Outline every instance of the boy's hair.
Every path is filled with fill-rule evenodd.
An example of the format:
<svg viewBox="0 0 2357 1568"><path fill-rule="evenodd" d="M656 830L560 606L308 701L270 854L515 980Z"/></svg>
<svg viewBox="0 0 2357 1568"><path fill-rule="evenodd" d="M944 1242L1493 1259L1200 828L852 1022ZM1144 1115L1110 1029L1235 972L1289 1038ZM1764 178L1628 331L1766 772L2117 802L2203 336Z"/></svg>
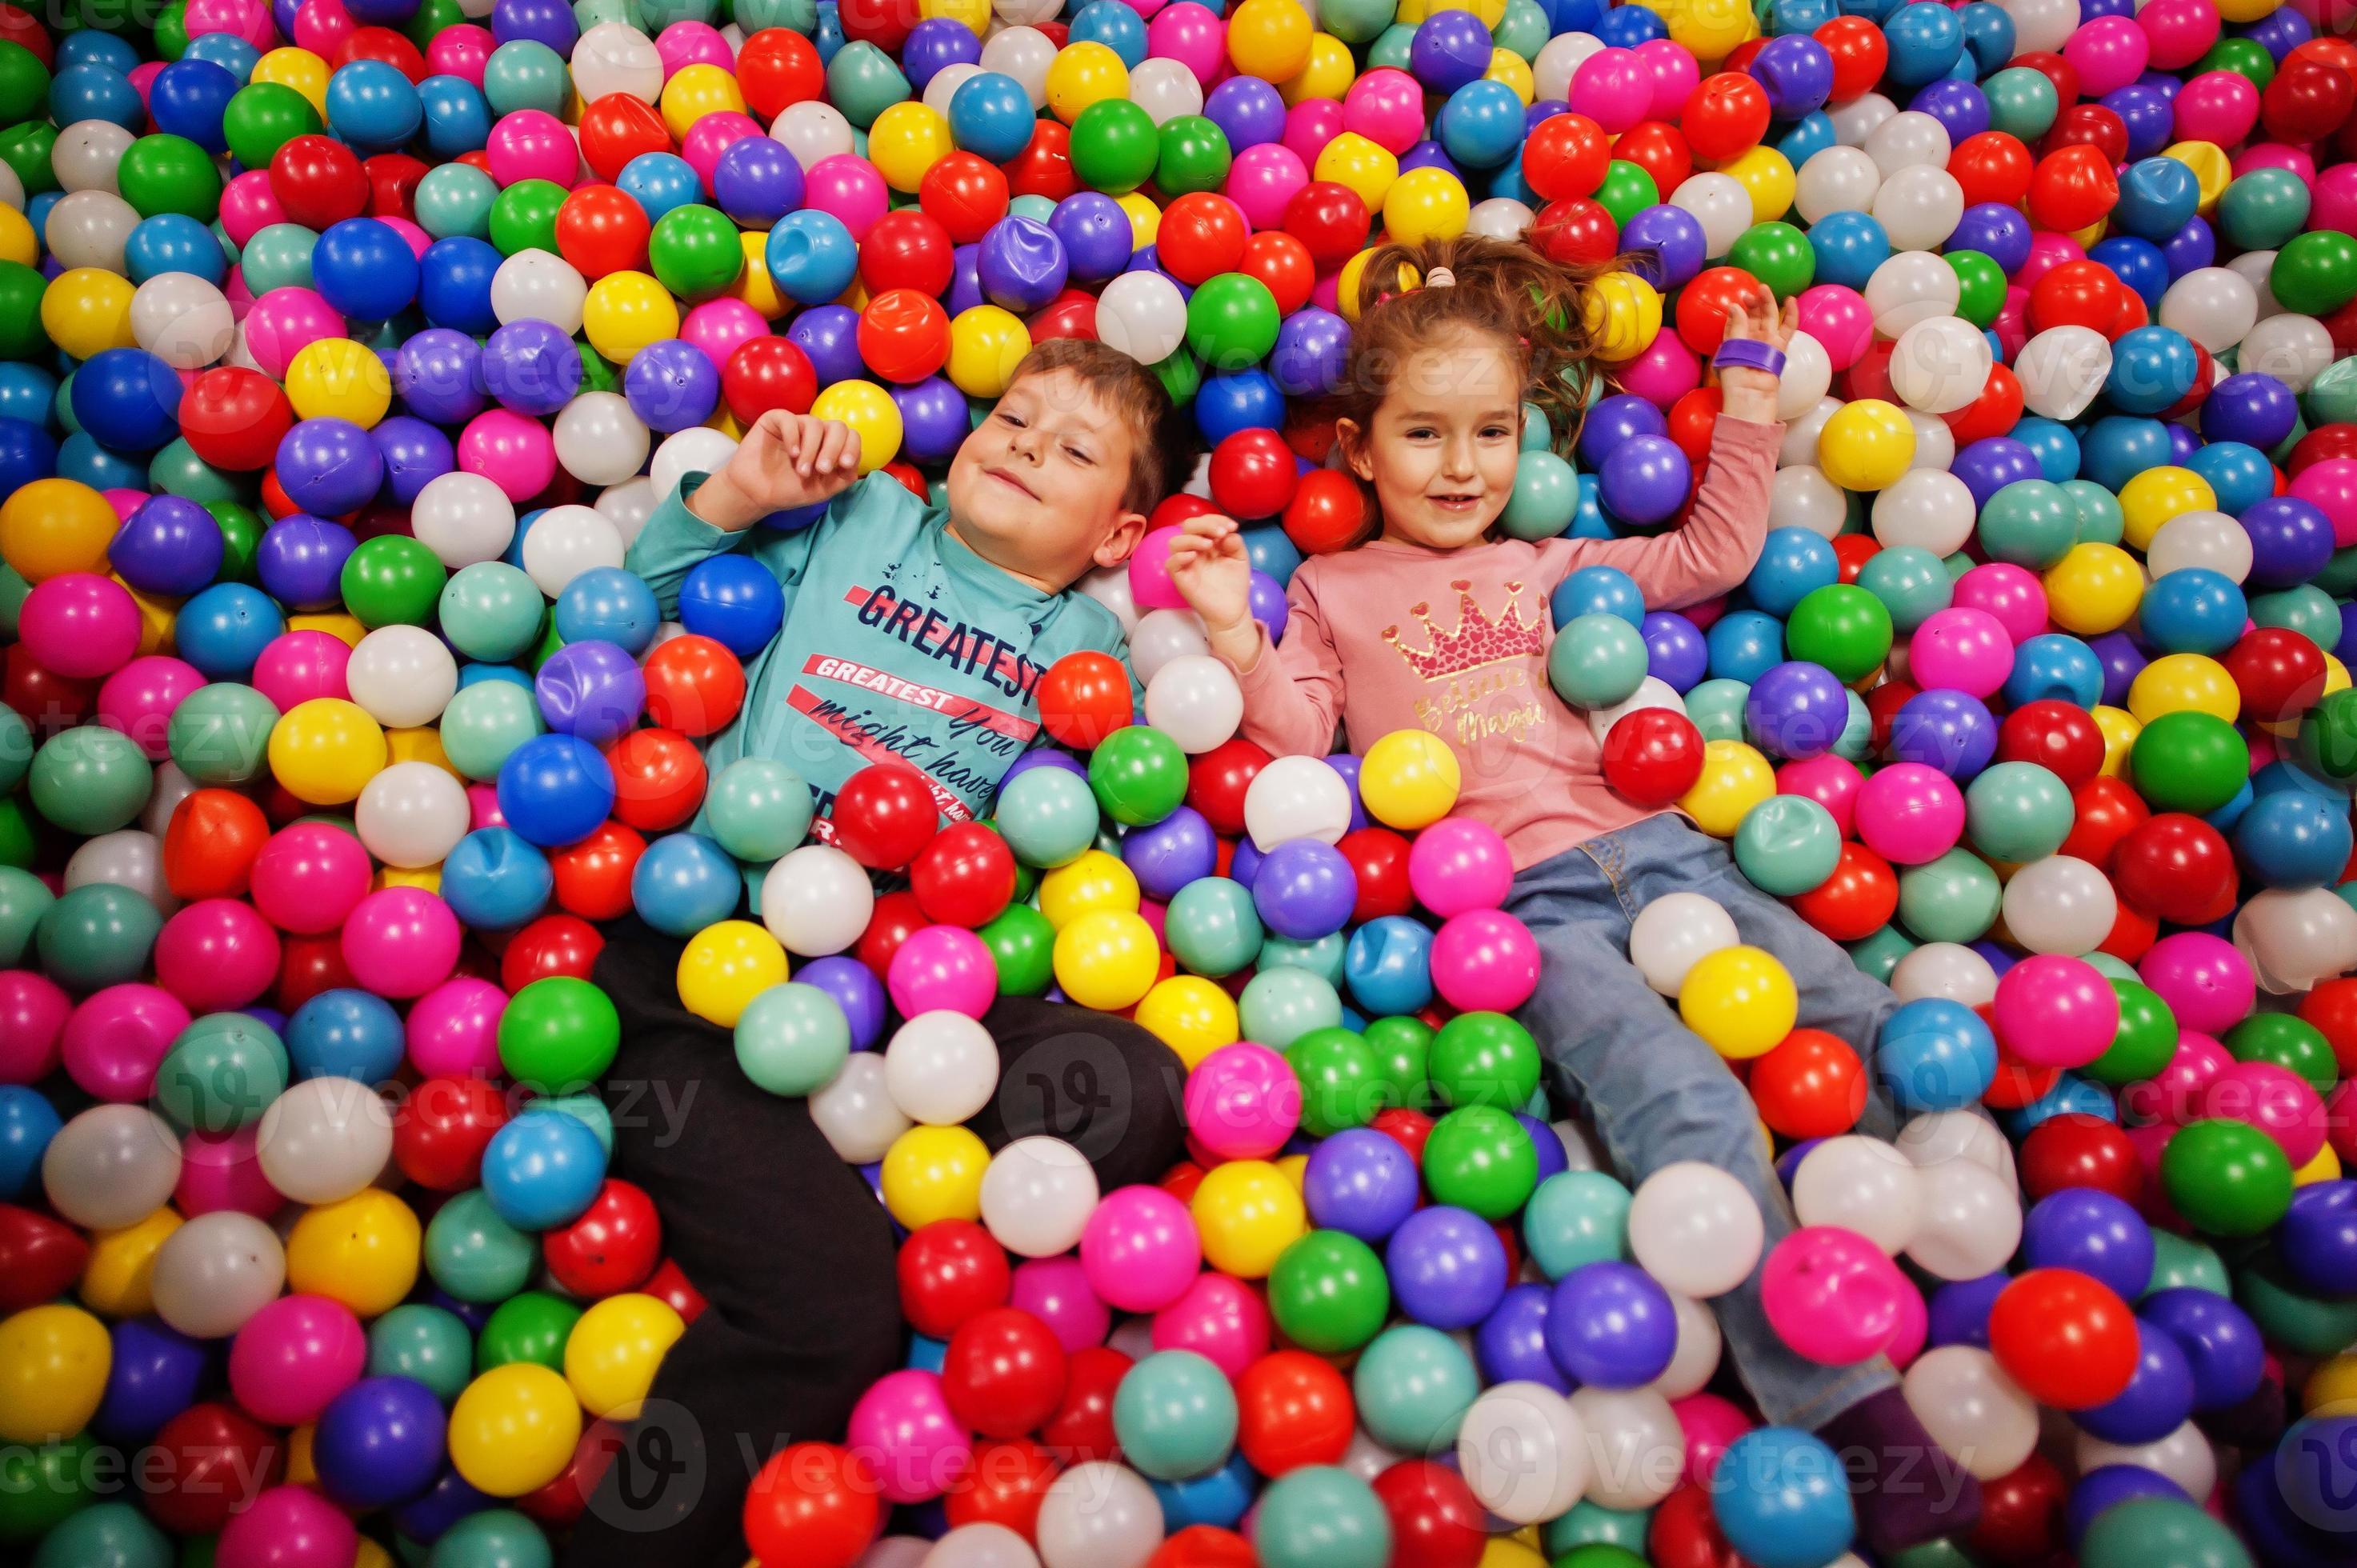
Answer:
<svg viewBox="0 0 2357 1568"><path fill-rule="evenodd" d="M1322 416L1351 419L1363 433L1412 355L1454 332L1475 331L1496 338L1523 367L1526 399L1548 415L1558 446L1576 436L1595 376L1590 283L1609 269L1555 262L1524 243L1469 235L1413 244L1386 243L1369 257L1360 277L1359 317L1340 386L1323 401ZM1423 281L1445 267L1454 282L1438 287Z"/></svg>
<svg viewBox="0 0 2357 1568"><path fill-rule="evenodd" d="M1146 512L1186 481L1192 468L1194 438L1191 424L1177 407L1152 368L1099 340L1085 338L1051 338L1035 344L1018 364L1009 385L1029 375L1067 371L1120 414L1134 437L1129 477L1121 502L1125 510Z"/></svg>

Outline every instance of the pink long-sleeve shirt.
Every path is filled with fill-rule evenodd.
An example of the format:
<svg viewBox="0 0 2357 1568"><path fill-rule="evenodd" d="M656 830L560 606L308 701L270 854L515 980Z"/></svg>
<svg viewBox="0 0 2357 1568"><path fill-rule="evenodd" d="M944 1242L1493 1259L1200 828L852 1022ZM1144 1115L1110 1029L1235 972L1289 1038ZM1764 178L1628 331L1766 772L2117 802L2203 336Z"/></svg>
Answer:
<svg viewBox="0 0 2357 1568"><path fill-rule="evenodd" d="M1517 870L1534 865L1595 836L1659 813L1619 796L1601 778L1599 746L1585 715L1556 697L1546 676L1551 593L1573 570L1602 564L1633 576L1650 607L1675 609L1717 596L1745 580L1761 549L1781 426L1718 417L1706 470L1686 524L1664 535L1613 540L1499 541L1448 552L1384 540L1304 562L1288 585L1289 623L1281 647L1272 649L1263 630L1254 660L1236 671L1245 701L1242 735L1275 754L1327 755L1339 720L1358 747L1400 729L1425 729L1448 740L1460 760L1463 784L1456 810L1491 825L1507 842Z"/></svg>

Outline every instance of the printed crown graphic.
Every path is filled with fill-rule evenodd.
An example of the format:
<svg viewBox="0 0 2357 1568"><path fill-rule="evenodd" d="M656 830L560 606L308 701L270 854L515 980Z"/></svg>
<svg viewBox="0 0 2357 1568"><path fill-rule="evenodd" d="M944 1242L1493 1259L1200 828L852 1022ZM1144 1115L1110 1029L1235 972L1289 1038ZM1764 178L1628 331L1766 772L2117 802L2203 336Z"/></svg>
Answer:
<svg viewBox="0 0 2357 1568"><path fill-rule="evenodd" d="M1455 630L1444 633L1432 624L1428 602L1412 606L1411 614L1425 626L1427 647L1419 651L1402 643L1398 626L1385 628L1382 636L1419 676L1433 681L1503 660L1545 654L1545 629L1523 618L1519 596L1524 585L1514 581L1505 585L1509 596L1503 618L1494 621L1475 603L1469 581L1455 580L1448 585L1458 593L1459 621Z"/></svg>

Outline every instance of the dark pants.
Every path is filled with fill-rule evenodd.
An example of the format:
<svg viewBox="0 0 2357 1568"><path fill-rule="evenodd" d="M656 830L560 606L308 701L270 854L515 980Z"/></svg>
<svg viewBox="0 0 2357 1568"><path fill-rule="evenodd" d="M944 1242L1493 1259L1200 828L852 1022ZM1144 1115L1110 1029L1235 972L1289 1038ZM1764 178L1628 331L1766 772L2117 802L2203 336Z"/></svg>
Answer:
<svg viewBox="0 0 2357 1568"><path fill-rule="evenodd" d="M630 918L609 928L595 976L619 1011L623 1039L605 1088L616 1121L613 1173L648 1190L662 1220L665 1250L709 1305L664 1358L643 1410L575 1530L565 1557L571 1568L740 1568L750 1555L739 1523L745 1487L767 1456L791 1442L839 1440L855 1402L872 1381L901 1364L906 1338L899 1309L894 1226L866 1178L834 1152L801 1101L760 1090L737 1067L730 1033L688 1014L676 996L675 970L683 944ZM1179 1059L1148 1032L1121 1018L1028 999L1002 998L984 1019L1001 1052L1002 1091L970 1124L994 1151L1015 1138L1046 1132L1067 1139L1092 1161L1103 1190L1155 1180L1183 1154Z"/></svg>

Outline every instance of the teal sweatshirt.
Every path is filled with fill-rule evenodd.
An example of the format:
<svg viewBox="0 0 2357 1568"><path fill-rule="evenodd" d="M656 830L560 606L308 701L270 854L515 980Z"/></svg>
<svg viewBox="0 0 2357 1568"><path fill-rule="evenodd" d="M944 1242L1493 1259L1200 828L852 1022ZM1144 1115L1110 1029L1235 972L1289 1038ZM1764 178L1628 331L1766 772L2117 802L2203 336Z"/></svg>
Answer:
<svg viewBox="0 0 2357 1568"><path fill-rule="evenodd" d="M1126 658L1125 631L1114 613L1080 592L1043 593L985 560L948 532L946 509L930 506L880 471L860 479L831 502L816 524L787 533L759 525L731 534L692 515L683 501L708 476L691 472L651 517L628 551L625 565L652 586L666 618L674 617L681 583L696 564L730 548L747 550L783 585L787 607L780 634L747 662L748 695L743 713L705 746L712 773L748 755L785 762L810 783L822 819L844 780L869 763L900 760L924 774L942 815L953 822L985 816L1001 778L1041 735L1035 695L1042 675L1060 657L1088 650Z"/></svg>

